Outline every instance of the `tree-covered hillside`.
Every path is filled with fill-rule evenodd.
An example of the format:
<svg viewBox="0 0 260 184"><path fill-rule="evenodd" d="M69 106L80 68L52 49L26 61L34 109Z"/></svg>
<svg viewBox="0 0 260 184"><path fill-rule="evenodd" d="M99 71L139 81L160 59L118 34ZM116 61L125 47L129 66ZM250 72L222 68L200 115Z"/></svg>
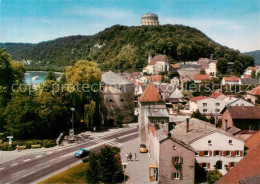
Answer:
<svg viewBox="0 0 260 184"><path fill-rule="evenodd" d="M100 32L92 36L71 36L57 39L50 41L42 42L38 44L26 44L4 43L0 44L0 48L6 48L8 52L12 55L14 60L23 60L32 61L29 68L34 69L39 66L42 69L62 70L65 66L74 64L74 62L81 59L94 60L99 63L102 70L108 70L110 69L124 71L128 70L137 71L141 71L142 69L147 63L148 52L151 51L153 55L166 53L171 62L178 62L181 60L196 60L201 57L209 57L212 53L215 59L224 58L228 61L234 62L238 58L240 54L239 52L220 45L209 38L203 33L197 29L181 25L170 25L139 27L134 26L130 27L125 26L115 25Z"/></svg>
<svg viewBox="0 0 260 184"><path fill-rule="evenodd" d="M260 50L254 50L256 51L247 52L243 53L245 54L253 56L255 60L255 65L260 65Z"/></svg>

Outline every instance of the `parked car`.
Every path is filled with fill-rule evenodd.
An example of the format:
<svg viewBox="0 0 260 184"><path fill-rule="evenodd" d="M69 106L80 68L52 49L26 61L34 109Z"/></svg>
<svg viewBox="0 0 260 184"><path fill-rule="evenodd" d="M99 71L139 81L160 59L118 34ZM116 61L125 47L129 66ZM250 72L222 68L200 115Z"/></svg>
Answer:
<svg viewBox="0 0 260 184"><path fill-rule="evenodd" d="M77 152L75 154L76 157L81 158L89 155L90 151L91 150L84 149L81 149L77 150Z"/></svg>
<svg viewBox="0 0 260 184"><path fill-rule="evenodd" d="M140 144L140 145L139 149L140 153L147 153L148 151L148 149L147 149L145 144Z"/></svg>

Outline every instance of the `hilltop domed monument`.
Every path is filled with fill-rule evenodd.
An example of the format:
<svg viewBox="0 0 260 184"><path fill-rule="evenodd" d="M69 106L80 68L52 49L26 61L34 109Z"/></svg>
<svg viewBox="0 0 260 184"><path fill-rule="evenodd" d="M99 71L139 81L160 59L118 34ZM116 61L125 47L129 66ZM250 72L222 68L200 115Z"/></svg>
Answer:
<svg viewBox="0 0 260 184"><path fill-rule="evenodd" d="M150 12L149 13L143 14L141 17L140 27L141 26L155 26L159 25L158 15L157 17L157 15Z"/></svg>

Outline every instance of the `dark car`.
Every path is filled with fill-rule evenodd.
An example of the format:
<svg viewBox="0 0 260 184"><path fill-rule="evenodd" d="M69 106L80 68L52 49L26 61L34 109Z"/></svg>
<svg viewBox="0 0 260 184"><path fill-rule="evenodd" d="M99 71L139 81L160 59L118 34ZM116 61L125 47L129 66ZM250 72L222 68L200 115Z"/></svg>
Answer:
<svg viewBox="0 0 260 184"><path fill-rule="evenodd" d="M81 158L89 155L90 151L91 150L84 149L81 149L77 150L77 152L75 154L76 157Z"/></svg>

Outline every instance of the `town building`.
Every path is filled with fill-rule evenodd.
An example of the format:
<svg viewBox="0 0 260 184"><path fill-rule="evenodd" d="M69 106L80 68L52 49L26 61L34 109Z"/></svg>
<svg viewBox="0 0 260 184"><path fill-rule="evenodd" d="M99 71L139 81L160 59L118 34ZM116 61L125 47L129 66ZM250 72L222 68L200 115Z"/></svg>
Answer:
<svg viewBox="0 0 260 184"><path fill-rule="evenodd" d="M260 130L260 106L240 106L236 105L238 106L228 106L221 112L222 114L222 127L225 131L228 127L235 127L240 129L245 133L251 134L255 132Z"/></svg>
<svg viewBox="0 0 260 184"><path fill-rule="evenodd" d="M169 123L169 115L167 111L164 98L160 94L156 86L151 82L139 99L139 115L138 119L139 127L139 136L140 144L145 144L147 147L152 160L154 165L153 167L157 170L154 173L156 180L160 183L194 183L195 150L190 146L180 141L176 138L171 137L169 133L170 124Z"/></svg>
<svg viewBox="0 0 260 184"><path fill-rule="evenodd" d="M226 98L227 97L223 94L217 91L215 91L208 97L218 99L218 100L222 100Z"/></svg>
<svg viewBox="0 0 260 184"><path fill-rule="evenodd" d="M242 98L237 98L233 99L232 97L232 101L226 101L226 99L223 100L226 102L226 106L253 106L255 105L247 101ZM230 99L230 97L227 97L227 99Z"/></svg>
<svg viewBox="0 0 260 184"><path fill-rule="evenodd" d="M180 85L180 79L176 77L173 77L170 81L171 86L172 85L175 85L179 87Z"/></svg>
<svg viewBox="0 0 260 184"><path fill-rule="evenodd" d="M210 116L208 115L219 115L222 110L223 110L225 106L225 102L223 100L219 100L217 99L204 96L196 96L198 97L194 97L190 98L189 104L189 108L191 112L195 112L195 111L199 110L200 113Z"/></svg>
<svg viewBox="0 0 260 184"><path fill-rule="evenodd" d="M188 144L194 148L198 153L195 157L197 163L206 170L214 170L215 166L223 174L224 174L244 157L244 142L236 137L222 130L207 122L193 118L185 122L187 123L181 123L175 126L171 131L172 136L177 138L183 142Z"/></svg>
<svg viewBox="0 0 260 184"><path fill-rule="evenodd" d="M239 85L240 83L240 78L238 77L233 76L229 77L224 77L221 82L221 85Z"/></svg>
<svg viewBox="0 0 260 184"><path fill-rule="evenodd" d="M256 104L256 100L260 98L260 85L247 92L247 100L249 100L254 104Z"/></svg>
<svg viewBox="0 0 260 184"><path fill-rule="evenodd" d="M194 76L194 82L196 83L200 83L204 81L211 80L211 76L207 74L197 74L195 75Z"/></svg>
<svg viewBox="0 0 260 184"><path fill-rule="evenodd" d="M214 77L216 76L217 70L217 60L213 60L213 55L211 54L210 58L199 58L198 63L198 65L201 70L205 70L206 74L210 75Z"/></svg>
<svg viewBox="0 0 260 184"><path fill-rule="evenodd" d="M159 24L158 16L157 15L150 12L149 13L143 14L141 17L140 27L141 26L158 26Z"/></svg>
<svg viewBox="0 0 260 184"><path fill-rule="evenodd" d="M258 71L258 67L248 67L244 72L245 75L247 75L251 76L253 72L257 72Z"/></svg>
<svg viewBox="0 0 260 184"><path fill-rule="evenodd" d="M194 81L194 76L198 74L199 74L200 71L198 69L194 68L181 68L183 69L179 69L178 71L180 78L182 90L184 88L184 84L189 81Z"/></svg>
<svg viewBox="0 0 260 184"><path fill-rule="evenodd" d="M260 131L257 131L257 132L253 134L245 140L245 147L246 153L250 152L252 149L260 143Z"/></svg>
<svg viewBox="0 0 260 184"><path fill-rule="evenodd" d="M160 72L168 72L170 69L170 65L168 59L166 55L159 55L155 56L152 58L151 59L151 55L149 51L148 64L143 70L143 73L154 74L160 74Z"/></svg>
<svg viewBox="0 0 260 184"><path fill-rule="evenodd" d="M259 157L260 149L260 143L252 149L243 159L239 162L225 175L216 182L218 184L231 184L235 183L240 184L256 184L260 183L260 155Z"/></svg>
<svg viewBox="0 0 260 184"><path fill-rule="evenodd" d="M242 85L255 85L255 86L259 84L259 80L256 78L240 78L241 84Z"/></svg>
<svg viewBox="0 0 260 184"><path fill-rule="evenodd" d="M107 111L107 117L106 117L108 121L110 126L116 125L118 123L125 123L130 122L133 120L134 110L134 89L135 91L134 83L119 75L110 71L105 73L102 76L102 91L101 93L103 104Z"/></svg>

